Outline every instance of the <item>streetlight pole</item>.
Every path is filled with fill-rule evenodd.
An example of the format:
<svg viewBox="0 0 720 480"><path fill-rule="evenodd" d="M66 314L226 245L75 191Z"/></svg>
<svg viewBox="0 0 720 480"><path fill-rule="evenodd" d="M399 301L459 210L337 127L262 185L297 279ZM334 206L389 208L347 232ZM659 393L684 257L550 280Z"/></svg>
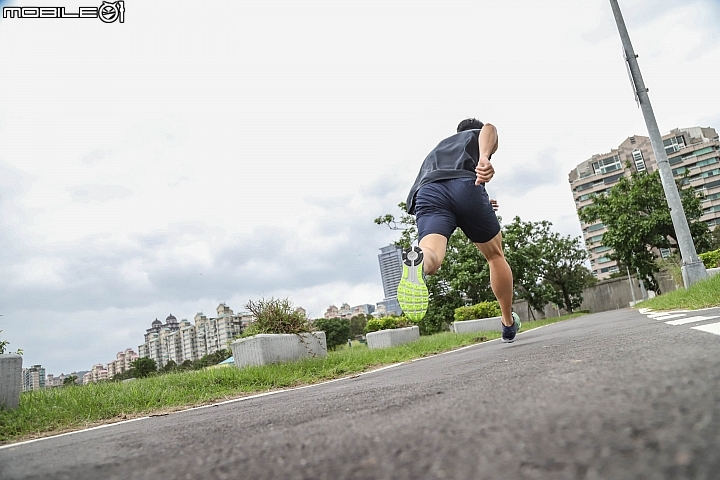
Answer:
<svg viewBox="0 0 720 480"><path fill-rule="evenodd" d="M626 60L631 76L636 96L643 114L659 170L662 184L670 211L671 217L682 259L681 269L686 288L700 280L707 278L707 273L703 263L698 256L690 232L689 227L663 143L644 82L637 61L617 0L610 0L610 2L622 42Z"/></svg>

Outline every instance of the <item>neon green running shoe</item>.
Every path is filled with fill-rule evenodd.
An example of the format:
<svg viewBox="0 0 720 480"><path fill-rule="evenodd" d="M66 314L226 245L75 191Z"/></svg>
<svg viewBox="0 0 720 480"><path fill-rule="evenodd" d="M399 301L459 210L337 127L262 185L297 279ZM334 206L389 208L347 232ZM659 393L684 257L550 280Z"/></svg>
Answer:
<svg viewBox="0 0 720 480"><path fill-rule="evenodd" d="M428 307L429 294L423 278L423 251L418 247L413 247L403 251L402 256L403 265L402 276L398 286L397 295L398 301L405 315L412 321L419 321L424 317Z"/></svg>

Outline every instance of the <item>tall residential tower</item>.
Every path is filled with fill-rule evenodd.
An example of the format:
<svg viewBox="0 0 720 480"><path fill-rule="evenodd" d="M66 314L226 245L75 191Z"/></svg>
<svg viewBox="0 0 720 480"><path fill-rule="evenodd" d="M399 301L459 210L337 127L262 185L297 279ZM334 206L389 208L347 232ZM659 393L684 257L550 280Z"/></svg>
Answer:
<svg viewBox="0 0 720 480"><path fill-rule="evenodd" d="M378 305L383 305L388 313L394 313L398 315L402 314L397 298L397 288L402 275L402 249L394 245L390 245L385 247L380 248L381 252L378 256L383 287L385 298L382 302L378 302Z"/></svg>
<svg viewBox="0 0 720 480"><path fill-rule="evenodd" d="M690 127L692 128L675 129L663 136L663 142L675 178L679 179L688 174L685 182L686 188L692 188L704 195L702 221L706 222L712 231L720 222L720 140L714 128ZM630 136L616 148L607 153L597 154L580 164L569 173L569 181L578 212L593 203L593 195L606 193L624 176L630 176L632 172L653 172L658 168L649 137L639 136ZM617 262L609 258L612 250L601 243L606 229L602 223L585 224L581 222L584 241L590 254L591 271L599 279L604 279L620 270Z"/></svg>

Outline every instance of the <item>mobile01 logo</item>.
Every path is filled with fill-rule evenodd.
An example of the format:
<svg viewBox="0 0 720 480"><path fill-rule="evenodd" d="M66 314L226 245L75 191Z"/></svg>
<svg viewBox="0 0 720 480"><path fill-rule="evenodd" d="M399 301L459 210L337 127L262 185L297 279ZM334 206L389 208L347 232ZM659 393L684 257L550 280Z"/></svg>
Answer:
<svg viewBox="0 0 720 480"><path fill-rule="evenodd" d="M113 2L103 1L101 7L79 7L77 12L68 12L65 7L3 7L3 18L98 18L105 23L111 23L115 22L124 23L124 1L120 0Z"/></svg>

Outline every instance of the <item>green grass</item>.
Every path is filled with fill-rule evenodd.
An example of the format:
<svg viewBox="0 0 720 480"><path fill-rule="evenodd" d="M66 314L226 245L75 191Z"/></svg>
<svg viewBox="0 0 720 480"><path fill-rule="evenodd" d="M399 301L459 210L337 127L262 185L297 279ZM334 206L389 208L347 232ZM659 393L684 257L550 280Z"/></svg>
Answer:
<svg viewBox="0 0 720 480"><path fill-rule="evenodd" d="M658 296L640 303L636 304L636 308L650 308L658 310L687 309L697 309L720 306L720 275L715 275L706 280L698 282L687 289L681 289Z"/></svg>
<svg viewBox="0 0 720 480"><path fill-rule="evenodd" d="M356 374L383 366L437 354L499 337L499 332L479 332L464 334L445 333L422 337L415 342L384 349L369 349L364 345L353 343L353 347L329 352L327 357L288 363L238 369L233 367L208 369L155 376L128 382L102 382L83 386L56 388L22 393L19 408L8 411L0 411L0 444L45 436L152 414L157 414L278 389L311 384ZM576 314L557 318L523 323L523 331L581 315Z"/></svg>

